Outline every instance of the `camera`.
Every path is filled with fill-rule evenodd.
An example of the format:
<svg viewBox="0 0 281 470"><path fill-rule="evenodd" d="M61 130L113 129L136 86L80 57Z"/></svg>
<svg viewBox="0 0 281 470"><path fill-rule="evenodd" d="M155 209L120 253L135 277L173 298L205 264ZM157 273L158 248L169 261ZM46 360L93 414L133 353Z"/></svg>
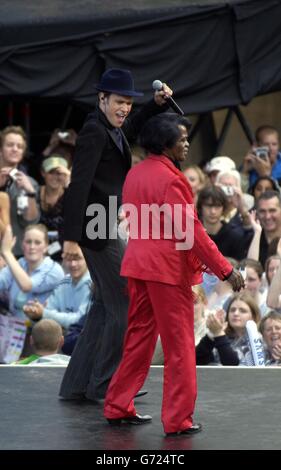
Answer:
<svg viewBox="0 0 281 470"><path fill-rule="evenodd" d="M58 132L58 137L63 140L67 138L69 136L69 132Z"/></svg>
<svg viewBox="0 0 281 470"><path fill-rule="evenodd" d="M234 188L232 186L226 185L222 185L221 188L227 197L228 196L233 196L234 194Z"/></svg>
<svg viewBox="0 0 281 470"><path fill-rule="evenodd" d="M269 156L268 147L264 146L260 147L258 147L254 150L254 154L258 157L264 160L267 160L268 154Z"/></svg>

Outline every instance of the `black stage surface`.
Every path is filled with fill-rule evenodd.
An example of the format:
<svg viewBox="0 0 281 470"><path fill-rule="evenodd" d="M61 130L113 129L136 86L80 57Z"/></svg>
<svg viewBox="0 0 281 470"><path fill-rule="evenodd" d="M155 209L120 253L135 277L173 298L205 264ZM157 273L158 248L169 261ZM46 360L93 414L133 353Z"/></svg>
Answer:
<svg viewBox="0 0 281 470"><path fill-rule="evenodd" d="M149 450L198 450L225 449L229 450L246 449L281 449L280 378L281 369L275 368L234 368L222 367L198 368L198 386L199 390L195 417L195 421L201 422L204 427L203 432L192 437L165 438L160 420L160 414L162 391L162 367L152 367L145 387L150 393L137 401L139 413L152 414L154 422L141 426L124 425L117 428L110 427L104 419L102 404L63 401L58 399L58 389L65 367L0 366L0 450L84 450L89 449L122 451L134 449Z"/></svg>

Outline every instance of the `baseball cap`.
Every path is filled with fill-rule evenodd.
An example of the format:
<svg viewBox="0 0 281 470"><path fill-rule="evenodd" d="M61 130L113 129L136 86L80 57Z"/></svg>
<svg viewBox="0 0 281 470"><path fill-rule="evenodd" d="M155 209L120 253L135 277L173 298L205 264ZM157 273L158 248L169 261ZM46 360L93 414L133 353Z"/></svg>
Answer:
<svg viewBox="0 0 281 470"><path fill-rule="evenodd" d="M42 162L42 167L43 171L47 173L60 166L62 166L66 168L68 168L68 164L67 160L62 157L58 155L51 155L53 156L49 157Z"/></svg>
<svg viewBox="0 0 281 470"><path fill-rule="evenodd" d="M221 171L225 172L229 171L234 170L236 169L236 165L234 161L230 158L227 156L217 156L219 157L215 157L208 162L206 166L206 173L210 173L214 171Z"/></svg>

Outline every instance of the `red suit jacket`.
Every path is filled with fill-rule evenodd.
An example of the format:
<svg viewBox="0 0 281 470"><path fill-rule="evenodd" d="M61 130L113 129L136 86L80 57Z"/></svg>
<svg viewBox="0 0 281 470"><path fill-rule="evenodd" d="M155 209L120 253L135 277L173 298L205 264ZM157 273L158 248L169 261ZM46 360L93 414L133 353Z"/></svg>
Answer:
<svg viewBox="0 0 281 470"><path fill-rule="evenodd" d="M159 239L152 239L152 223L149 224L149 233L147 239L141 238L141 205L145 204L149 205L156 204L160 207L165 203L172 207L176 204L180 204L183 208L183 217L182 230L184 234L186 228L185 219L185 208L187 204L193 204L193 197L191 188L186 179L168 158L162 155L150 155L147 159L133 167L129 172L126 178L123 189L123 204L133 204L137 210L138 228L130 222L130 237L121 268L121 275L138 279L161 282L173 285L193 285L202 282L202 271L208 268L222 280L230 274L233 268L220 252L214 242L210 239L198 218L196 210L192 210L186 224L194 224L194 243L192 249L177 250L176 245L180 240L175 235L172 229L172 239L164 239L164 213L160 212L160 225ZM126 213L130 218L131 210L127 211L125 206ZM173 225L176 219L172 214Z"/></svg>

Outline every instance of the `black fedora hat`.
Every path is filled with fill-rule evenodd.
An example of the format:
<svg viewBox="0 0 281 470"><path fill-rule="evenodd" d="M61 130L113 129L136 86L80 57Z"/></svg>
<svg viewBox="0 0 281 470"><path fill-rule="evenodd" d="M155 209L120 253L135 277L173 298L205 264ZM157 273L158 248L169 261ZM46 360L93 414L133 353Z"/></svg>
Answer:
<svg viewBox="0 0 281 470"><path fill-rule="evenodd" d="M109 69L103 73L100 82L94 87L99 91L109 92L124 96L133 96L131 97L143 96L143 93L135 91L134 86L134 82L130 70L113 68Z"/></svg>

